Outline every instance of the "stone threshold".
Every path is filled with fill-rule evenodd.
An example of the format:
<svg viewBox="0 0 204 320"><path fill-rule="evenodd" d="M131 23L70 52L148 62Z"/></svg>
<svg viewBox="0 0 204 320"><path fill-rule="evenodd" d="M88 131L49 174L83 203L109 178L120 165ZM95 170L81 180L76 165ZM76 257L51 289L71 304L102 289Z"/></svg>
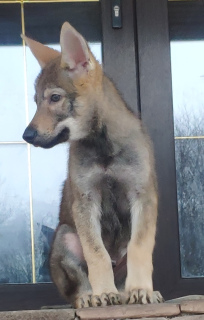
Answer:
<svg viewBox="0 0 204 320"><path fill-rule="evenodd" d="M119 319L161 320L171 319L176 320L204 320L204 296L190 296L176 299L160 304L138 305L140 304L132 305L113 306L92 308L76 309L45 309L41 310L19 311L0 312L0 320L71 320L105 320L114 319L121 320Z"/></svg>

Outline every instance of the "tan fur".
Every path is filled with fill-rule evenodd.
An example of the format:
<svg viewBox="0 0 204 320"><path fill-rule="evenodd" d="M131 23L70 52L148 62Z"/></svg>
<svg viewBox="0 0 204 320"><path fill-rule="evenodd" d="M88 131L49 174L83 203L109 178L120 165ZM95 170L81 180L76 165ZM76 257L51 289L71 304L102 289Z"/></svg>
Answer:
<svg viewBox="0 0 204 320"><path fill-rule="evenodd" d="M60 219L53 243L50 262L52 278L64 298L78 307L126 303L142 303L161 302L162 298L159 293L153 292L152 279L152 255L155 239L157 212L157 196L156 177L154 169L154 158L150 141L141 124L140 120L130 111L112 83L103 73L102 69L91 53L86 42L80 34L67 23L62 26L60 41L63 55L52 59L53 52L46 48L46 63L36 82L36 100L38 108L34 117L24 134L25 140L37 146L48 148L65 141L70 142L68 173L64 186L60 211ZM114 279L114 271L112 267L112 261L118 266L123 259L127 251L127 278Z"/></svg>
<svg viewBox="0 0 204 320"><path fill-rule="evenodd" d="M48 63L55 58L61 55L60 54L58 51L57 51L53 49L46 47L40 43L36 41L29 38L22 34L21 36L24 41L28 44L33 54L37 59L39 63L42 68Z"/></svg>

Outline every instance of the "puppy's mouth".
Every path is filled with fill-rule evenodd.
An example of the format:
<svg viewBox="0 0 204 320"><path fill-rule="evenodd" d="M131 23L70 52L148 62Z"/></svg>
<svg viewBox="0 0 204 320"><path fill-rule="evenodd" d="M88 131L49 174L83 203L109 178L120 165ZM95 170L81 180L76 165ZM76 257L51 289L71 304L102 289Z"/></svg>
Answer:
<svg viewBox="0 0 204 320"><path fill-rule="evenodd" d="M65 142L69 140L69 130L68 128L64 128L58 135L53 138L49 139L46 139L42 137L38 136L36 138L33 142L33 145L36 147L41 147L46 149L51 148L58 144Z"/></svg>

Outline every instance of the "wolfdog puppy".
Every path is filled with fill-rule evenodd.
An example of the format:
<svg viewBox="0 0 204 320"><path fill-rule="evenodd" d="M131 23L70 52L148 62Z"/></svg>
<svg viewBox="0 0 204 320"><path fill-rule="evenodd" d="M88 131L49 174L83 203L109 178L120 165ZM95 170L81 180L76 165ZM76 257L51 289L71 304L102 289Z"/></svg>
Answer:
<svg viewBox="0 0 204 320"><path fill-rule="evenodd" d="M92 54L84 38L67 21L62 26L60 38L61 53L47 47L25 36L22 36L40 64L42 70L36 81L36 89L35 100L37 104L37 111L22 137L29 143L44 148L50 148L60 143L70 141L68 168L68 175L64 185L60 209L59 224L56 231L50 257L50 268L52 278L63 297L77 307L100 306L124 303L146 303L161 302L162 298L159 292L153 291L152 278L152 256L155 240L157 213L157 186L154 165L154 157L150 141L141 124L140 120L130 111L111 81L103 72L101 67ZM127 253L127 277L114 278L114 272L113 261L117 267Z"/></svg>

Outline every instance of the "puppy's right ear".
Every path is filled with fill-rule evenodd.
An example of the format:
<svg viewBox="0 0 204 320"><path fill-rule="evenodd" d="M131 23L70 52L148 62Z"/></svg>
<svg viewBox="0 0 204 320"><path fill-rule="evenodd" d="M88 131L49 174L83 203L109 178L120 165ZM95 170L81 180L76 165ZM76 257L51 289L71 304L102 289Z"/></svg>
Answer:
<svg viewBox="0 0 204 320"><path fill-rule="evenodd" d="M21 36L22 38L28 46L42 68L44 68L47 63L48 63L55 58L61 55L61 53L40 43L34 40L33 40L22 34Z"/></svg>

